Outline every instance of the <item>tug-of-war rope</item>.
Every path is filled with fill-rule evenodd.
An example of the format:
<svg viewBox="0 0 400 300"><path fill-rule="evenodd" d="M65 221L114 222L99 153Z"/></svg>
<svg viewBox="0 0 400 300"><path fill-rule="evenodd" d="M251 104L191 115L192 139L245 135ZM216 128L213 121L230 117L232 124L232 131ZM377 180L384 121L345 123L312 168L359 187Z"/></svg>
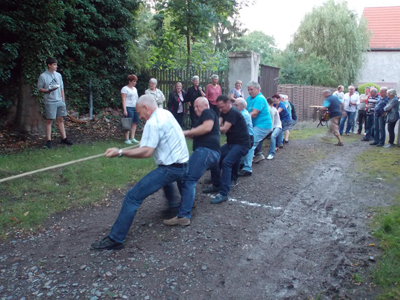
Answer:
<svg viewBox="0 0 400 300"><path fill-rule="evenodd" d="M20 174L5 178L1 179L0 178L0 183L28 176L38 173L58 168L67 166L73 164L89 160L105 156L105 153L101 153L103 154L100 154L72 161L52 166L32 171ZM126 147L128 148L123 148L123 150L136 148L140 145L134 145L136 146Z"/></svg>

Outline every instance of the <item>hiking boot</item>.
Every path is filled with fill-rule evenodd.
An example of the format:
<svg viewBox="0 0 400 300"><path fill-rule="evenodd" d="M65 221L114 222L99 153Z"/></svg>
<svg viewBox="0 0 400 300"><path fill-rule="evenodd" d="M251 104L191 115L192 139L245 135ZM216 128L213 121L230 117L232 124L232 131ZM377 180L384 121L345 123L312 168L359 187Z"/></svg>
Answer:
<svg viewBox="0 0 400 300"><path fill-rule="evenodd" d="M228 196L224 196L220 194L219 194L213 199L212 199L210 203L213 204L218 204L224 202L228 200Z"/></svg>
<svg viewBox="0 0 400 300"><path fill-rule="evenodd" d="M66 138L65 139L61 139L61 142L59 143L64 144L70 146L74 144Z"/></svg>
<svg viewBox="0 0 400 300"><path fill-rule="evenodd" d="M174 218L170 219L163 220L163 224L169 226L173 226L177 225L186 226L190 225L190 219L189 219L185 217L181 217L175 216Z"/></svg>
<svg viewBox="0 0 400 300"><path fill-rule="evenodd" d="M263 160L265 160L265 156L261 153L259 154L257 154L253 160L253 163L258 163L262 161Z"/></svg>
<svg viewBox="0 0 400 300"><path fill-rule="evenodd" d="M108 236L106 236L100 241L91 244L91 249L96 250L114 250L121 249L123 246L123 244L115 241Z"/></svg>
<svg viewBox="0 0 400 300"><path fill-rule="evenodd" d="M273 156L275 155L269 154L267 158L267 160L271 160L275 157Z"/></svg>
<svg viewBox="0 0 400 300"><path fill-rule="evenodd" d="M45 145L44 147L48 148L46 149L51 149L52 147L52 141L50 140L48 140Z"/></svg>
<svg viewBox="0 0 400 300"><path fill-rule="evenodd" d="M202 190L203 193L214 193L219 191L219 187L217 187L213 185L209 186L209 187Z"/></svg>
<svg viewBox="0 0 400 300"><path fill-rule="evenodd" d="M238 174L238 176L251 176L252 174L253 173L245 170L241 170Z"/></svg>

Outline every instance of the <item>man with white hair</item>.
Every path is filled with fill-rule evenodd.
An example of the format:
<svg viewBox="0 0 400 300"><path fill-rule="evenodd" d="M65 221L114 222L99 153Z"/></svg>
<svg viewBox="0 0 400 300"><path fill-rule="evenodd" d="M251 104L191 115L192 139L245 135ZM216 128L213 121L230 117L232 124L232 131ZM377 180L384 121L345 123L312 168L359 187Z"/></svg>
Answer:
<svg viewBox="0 0 400 300"><path fill-rule="evenodd" d="M191 123L191 127L195 127L197 119L198 118L195 112L194 107L194 103L197 98L201 97L205 97L205 92L204 94L203 89L199 84L199 76L195 75L194 77L193 75L192 81L193 85L187 89L186 98L185 100L189 103L190 115Z"/></svg>
<svg viewBox="0 0 400 300"><path fill-rule="evenodd" d="M374 122L375 108L376 104L380 99L380 97L376 88L375 87L371 87L370 91L370 95L367 100L366 109L366 115L367 119L366 124L366 134L362 140L363 141L370 141L371 138L373 134L374 126Z"/></svg>
<svg viewBox="0 0 400 300"><path fill-rule="evenodd" d="M198 118L197 126L189 130L183 132L187 138L193 138L193 153L190 157L189 162L189 170L182 180L181 199L181 203L178 215L171 219L164 220L164 224L169 226L178 225L185 226L190 225L191 212L195 198L195 188L198 181L207 169L209 169L219 164L220 156L220 134L219 119L213 110L210 109L208 100L204 97L200 97L195 100L194 105L195 111L199 119Z"/></svg>
<svg viewBox="0 0 400 300"><path fill-rule="evenodd" d="M108 148L105 153L106 157L117 157L146 158L153 157L158 167L146 175L127 192L120 213L111 230L110 234L99 241L92 244L91 248L97 250L105 250L118 249L123 247L123 243L134 219L137 210L146 198L163 187L170 209L175 210L179 207L179 203L175 202L174 187L174 182L182 180L187 171L189 155L185 137L181 128L171 112L158 108L156 101L151 95L142 95L137 102L136 109L141 119L146 121L143 132L140 144L140 148L123 150L116 148Z"/></svg>
<svg viewBox="0 0 400 300"><path fill-rule="evenodd" d="M252 118L254 137L254 142L253 146L249 151L245 158L244 165L243 169L239 172L239 176L248 176L252 175L252 164L254 152L258 145L272 130L272 119L270 114L269 107L267 101L260 91L261 89L259 82L251 81L247 84L249 95L246 100L247 104L247 109L250 114ZM264 156L261 152L258 154L261 158L256 159L259 161L266 158Z"/></svg>
<svg viewBox="0 0 400 300"><path fill-rule="evenodd" d="M370 143L370 145L375 145L378 147L383 147L385 143L386 133L385 127L386 125L386 117L384 114L384 108L387 104L389 100L387 93L388 88L386 87L381 87L380 92L380 100L376 102L375 108L374 125L374 142Z"/></svg>
<svg viewBox="0 0 400 300"><path fill-rule="evenodd" d="M215 111L218 116L220 112L217 106L217 98L222 94L222 90L220 85L218 84L219 78L219 76L215 74L214 73L211 77L211 84L206 85L206 93L205 97L207 98L210 103L210 108Z"/></svg>
<svg viewBox="0 0 400 300"><path fill-rule="evenodd" d="M392 89L389 89L387 93L388 95L389 100L388 104L384 107L384 110L387 115L387 124L389 136L388 144L383 148L389 148L394 147L395 133L395 129L396 123L398 120L400 116L399 115L399 100L396 96L396 90Z"/></svg>

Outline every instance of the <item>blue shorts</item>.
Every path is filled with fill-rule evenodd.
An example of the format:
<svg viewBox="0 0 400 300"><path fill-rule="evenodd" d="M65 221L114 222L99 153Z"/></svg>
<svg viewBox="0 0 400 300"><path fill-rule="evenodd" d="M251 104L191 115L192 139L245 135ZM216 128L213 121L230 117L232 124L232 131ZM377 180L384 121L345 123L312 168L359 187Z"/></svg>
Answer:
<svg viewBox="0 0 400 300"><path fill-rule="evenodd" d="M134 107L126 107L127 112L128 116L127 117L132 119L132 123L138 123L139 119L139 116Z"/></svg>

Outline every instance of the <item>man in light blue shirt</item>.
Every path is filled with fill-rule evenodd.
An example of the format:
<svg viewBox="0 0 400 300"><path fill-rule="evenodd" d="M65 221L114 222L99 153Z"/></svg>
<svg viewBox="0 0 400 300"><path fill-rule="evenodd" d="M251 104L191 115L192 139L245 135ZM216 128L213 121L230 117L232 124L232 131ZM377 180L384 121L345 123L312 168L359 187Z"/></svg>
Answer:
<svg viewBox="0 0 400 300"><path fill-rule="evenodd" d="M248 176L252 175L252 162L254 154L254 151L257 146L272 130L272 119L270 113L268 104L264 96L260 92L261 88L258 82L250 81L247 86L248 86L249 97L246 99L247 105L247 110L252 118L254 137L254 142L253 146L249 151L245 158L245 164L243 168L239 173L239 176ZM266 158L265 157L258 160L259 161ZM258 154L263 156L263 153Z"/></svg>

